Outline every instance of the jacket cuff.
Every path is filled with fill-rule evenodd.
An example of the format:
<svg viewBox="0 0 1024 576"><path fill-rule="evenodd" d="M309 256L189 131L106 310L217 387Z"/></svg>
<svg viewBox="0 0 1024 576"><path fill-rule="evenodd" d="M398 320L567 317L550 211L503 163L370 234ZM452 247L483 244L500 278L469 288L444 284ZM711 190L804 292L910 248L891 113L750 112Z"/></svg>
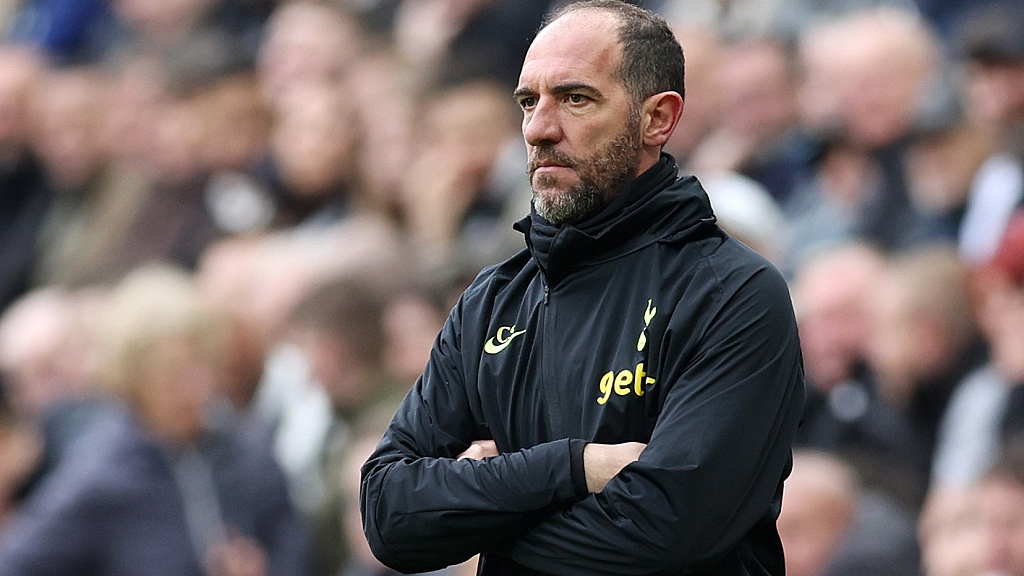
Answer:
<svg viewBox="0 0 1024 576"><path fill-rule="evenodd" d="M577 498L581 500L586 497L589 493L587 486L584 463L584 450L587 442L583 440L573 439L569 441L570 461L570 472L572 484Z"/></svg>

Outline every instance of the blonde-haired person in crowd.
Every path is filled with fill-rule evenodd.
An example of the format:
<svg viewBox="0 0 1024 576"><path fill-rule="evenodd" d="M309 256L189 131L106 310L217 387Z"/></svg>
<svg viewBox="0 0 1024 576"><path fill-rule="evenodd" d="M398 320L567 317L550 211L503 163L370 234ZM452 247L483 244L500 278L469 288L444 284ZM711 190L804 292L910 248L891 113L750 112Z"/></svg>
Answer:
<svg viewBox="0 0 1024 576"><path fill-rule="evenodd" d="M112 292L100 380L118 401L71 448L55 470L48 475L0 533L0 575L53 574L258 576L266 574L303 574L306 541L288 502L283 476L274 463L265 437L254 430L240 431L217 426L212 416L221 375L223 327L219 315L202 301L189 275L172 268L150 265L132 273Z"/></svg>

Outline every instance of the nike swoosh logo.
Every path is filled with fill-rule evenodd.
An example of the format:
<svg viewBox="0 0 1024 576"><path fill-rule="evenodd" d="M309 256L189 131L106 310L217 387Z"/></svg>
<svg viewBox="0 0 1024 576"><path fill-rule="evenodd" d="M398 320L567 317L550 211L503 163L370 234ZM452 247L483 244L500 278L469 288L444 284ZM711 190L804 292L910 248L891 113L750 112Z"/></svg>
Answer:
<svg viewBox="0 0 1024 576"><path fill-rule="evenodd" d="M496 336L487 341L484 345L484 351L489 354L496 354L502 351L509 346L514 338L526 332L526 330L515 331L515 325L510 327L504 326L498 328Z"/></svg>

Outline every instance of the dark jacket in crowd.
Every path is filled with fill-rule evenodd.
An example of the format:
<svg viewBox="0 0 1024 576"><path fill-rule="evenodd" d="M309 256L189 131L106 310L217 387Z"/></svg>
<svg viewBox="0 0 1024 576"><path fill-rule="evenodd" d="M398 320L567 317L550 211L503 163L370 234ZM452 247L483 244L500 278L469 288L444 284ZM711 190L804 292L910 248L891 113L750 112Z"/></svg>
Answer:
<svg viewBox="0 0 1024 576"><path fill-rule="evenodd" d="M72 445L56 467L44 477L0 533L0 576L203 576L205 572L187 516L188 507L175 474L175 457L131 416L120 410L110 410ZM214 498L206 503L207 511L214 506L226 529L254 539L266 550L272 575L304 575L308 544L304 531L288 502L284 477L274 461L267 443L255 435L219 431L204 440L201 452L208 463Z"/></svg>
<svg viewBox="0 0 1024 576"><path fill-rule="evenodd" d="M784 478L791 465L791 445L803 405L804 383L796 328L786 284L771 264L718 229L706 195L694 177L679 178L674 160L667 156L633 182L608 207L577 225L555 225L534 214L518 223L529 248L502 264L483 271L453 309L437 341L426 370L400 407L378 449L364 466L361 500L365 531L376 556L400 571L423 571L459 562L483 550L481 574L610 574L783 575L783 555L776 527ZM599 493L588 493L583 466L584 443L617 443L631 441L648 443L638 462L628 465ZM493 439L501 455L480 461L454 459L478 439Z"/></svg>

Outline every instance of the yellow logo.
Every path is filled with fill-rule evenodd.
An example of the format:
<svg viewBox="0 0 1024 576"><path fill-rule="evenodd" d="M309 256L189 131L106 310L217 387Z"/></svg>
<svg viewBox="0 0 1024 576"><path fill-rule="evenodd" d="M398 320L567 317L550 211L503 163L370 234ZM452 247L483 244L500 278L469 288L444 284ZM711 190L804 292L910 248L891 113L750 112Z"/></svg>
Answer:
<svg viewBox="0 0 1024 576"><path fill-rule="evenodd" d="M648 376L644 365L641 361L633 370L623 370L617 373L610 371L604 374L599 384L601 394L597 399L597 403L603 405L607 403L613 391L617 396L625 396L632 393L639 397L643 396L646 388L655 384L655 378Z"/></svg>
<svg viewBox="0 0 1024 576"><path fill-rule="evenodd" d="M649 299L647 304L647 308L644 315L645 327L642 331L639 337L637 347L637 352L641 351L646 347L647 341L647 329L657 312L657 307L652 308L653 300Z"/></svg>
<svg viewBox="0 0 1024 576"><path fill-rule="evenodd" d="M487 341L484 346L484 351L490 354L496 354L504 350L511 342L514 338L524 333L526 330L515 331L515 325L510 327L506 326L499 327L494 338Z"/></svg>

